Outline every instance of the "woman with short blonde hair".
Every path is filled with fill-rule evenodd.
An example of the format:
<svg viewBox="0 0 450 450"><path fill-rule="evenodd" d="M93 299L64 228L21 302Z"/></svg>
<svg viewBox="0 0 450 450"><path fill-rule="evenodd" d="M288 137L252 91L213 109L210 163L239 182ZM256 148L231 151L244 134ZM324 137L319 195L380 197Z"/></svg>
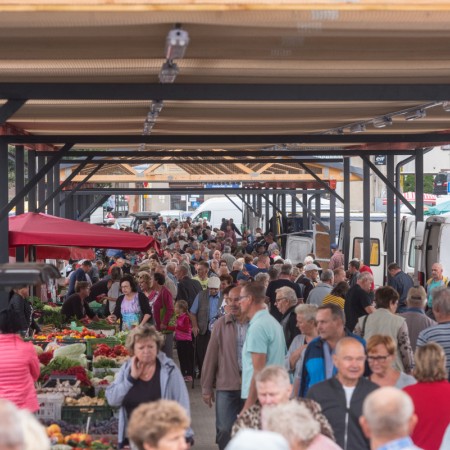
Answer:
<svg viewBox="0 0 450 450"><path fill-rule="evenodd" d="M185 411L177 402L168 400L160 400L155 402L143 404L136 408L131 417L128 427L128 434L131 440L138 450L156 450L160 449L169 450L183 450L188 449L185 435L190 423L189 418Z"/></svg>

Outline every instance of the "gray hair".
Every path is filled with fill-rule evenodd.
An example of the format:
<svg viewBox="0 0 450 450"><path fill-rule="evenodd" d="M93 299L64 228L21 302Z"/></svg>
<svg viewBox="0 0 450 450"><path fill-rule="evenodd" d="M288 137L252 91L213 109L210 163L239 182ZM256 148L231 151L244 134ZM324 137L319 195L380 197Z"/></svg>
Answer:
<svg viewBox="0 0 450 450"><path fill-rule="evenodd" d="M255 281L258 282L263 283L268 282L270 281L270 277L268 273L260 272L255 277Z"/></svg>
<svg viewBox="0 0 450 450"><path fill-rule="evenodd" d="M21 423L21 417L18 408L12 403L4 399L0 399L0 420L2 425L0 428L0 441L3 445L10 446L21 446L25 449L25 439L23 429Z"/></svg>
<svg viewBox="0 0 450 450"><path fill-rule="evenodd" d="M359 273L357 277L357 281L363 281L372 280L373 282L373 277L371 273L367 272L361 272L363 273Z"/></svg>
<svg viewBox="0 0 450 450"><path fill-rule="evenodd" d="M234 261L232 265L232 269L235 270L242 270L243 266L243 262L237 259L237 260Z"/></svg>
<svg viewBox="0 0 450 450"><path fill-rule="evenodd" d="M421 286L416 286L418 287L414 287L410 288L407 294L406 302L408 306L420 307L424 308L427 297L425 289Z"/></svg>
<svg viewBox="0 0 450 450"><path fill-rule="evenodd" d="M367 396L363 404L363 415L373 435L377 437L387 437L402 436L408 432L408 423L414 412L414 406L410 397L404 392L394 387L381 387Z"/></svg>
<svg viewBox="0 0 450 450"><path fill-rule="evenodd" d="M290 306L295 306L298 302L298 300L296 292L291 288L287 286L284 286L276 290L276 293L279 293L283 295L289 302Z"/></svg>
<svg viewBox="0 0 450 450"><path fill-rule="evenodd" d="M303 315L304 319L307 321L312 321L316 322L316 316L318 308L318 306L313 304L299 304L295 309L295 313Z"/></svg>
<svg viewBox="0 0 450 450"><path fill-rule="evenodd" d="M445 316L450 315L450 290L446 287L439 287L432 290L432 302L433 310L437 311L441 314Z"/></svg>
<svg viewBox="0 0 450 450"><path fill-rule="evenodd" d="M262 417L263 428L270 431L277 432L287 439L292 449L297 445L301 445L304 449L320 432L320 425L318 421L314 419L313 415L304 404L296 400L291 401L268 408L263 408Z"/></svg>
<svg viewBox="0 0 450 450"><path fill-rule="evenodd" d="M255 380L258 383L264 383L270 381L276 381L278 386L285 384L286 385L290 385L291 383L289 374L285 368L281 366L275 365L270 365L265 367L256 375Z"/></svg>
<svg viewBox="0 0 450 450"><path fill-rule="evenodd" d="M224 253L231 253L231 247L229 246L224 246L223 254Z"/></svg>
<svg viewBox="0 0 450 450"><path fill-rule="evenodd" d="M286 263L281 265L280 274L287 275L291 275L292 271L292 265L290 264L286 264Z"/></svg>
<svg viewBox="0 0 450 450"><path fill-rule="evenodd" d="M175 263L171 262L169 262L166 266L166 271L167 273L171 273L173 274L177 266Z"/></svg>
<svg viewBox="0 0 450 450"><path fill-rule="evenodd" d="M332 270L328 269L322 271L321 277L320 277L322 282L333 282L334 278L334 274Z"/></svg>

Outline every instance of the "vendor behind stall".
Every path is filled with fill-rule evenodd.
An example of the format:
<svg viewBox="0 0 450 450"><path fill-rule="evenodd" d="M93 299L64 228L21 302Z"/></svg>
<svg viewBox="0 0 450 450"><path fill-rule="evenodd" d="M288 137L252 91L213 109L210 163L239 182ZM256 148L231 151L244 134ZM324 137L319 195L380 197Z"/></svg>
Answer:
<svg viewBox="0 0 450 450"><path fill-rule="evenodd" d="M98 318L89 305L87 299L90 292L90 283L85 281L80 281L76 283L75 289L75 293L69 296L64 302L61 311L64 322L70 322L74 317L78 320L85 322L89 322L89 318L97 322Z"/></svg>

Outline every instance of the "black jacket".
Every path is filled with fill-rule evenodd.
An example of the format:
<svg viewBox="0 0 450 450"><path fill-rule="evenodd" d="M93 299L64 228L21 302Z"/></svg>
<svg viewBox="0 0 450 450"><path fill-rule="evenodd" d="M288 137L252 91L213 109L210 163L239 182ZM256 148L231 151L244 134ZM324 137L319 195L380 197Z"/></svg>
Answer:
<svg viewBox="0 0 450 450"><path fill-rule="evenodd" d="M203 290L201 285L199 281L188 278L190 277L186 277L179 281L177 288L178 288L177 293L176 300L184 300L188 302L189 308L191 307L198 293Z"/></svg>
<svg viewBox="0 0 450 450"><path fill-rule="evenodd" d="M359 423L359 418L362 414L362 408L364 400L370 393L379 387L377 384L373 383L365 378L360 378L351 398L350 409L346 405L346 397L343 387L336 377L334 377L323 382L318 383L311 387L307 394L307 398L314 400L321 405L323 414L325 415L333 429L337 443L344 450L370 450L370 444L364 435Z"/></svg>
<svg viewBox="0 0 450 450"><path fill-rule="evenodd" d="M29 301L20 296L18 293L14 293L11 298L9 302L10 308L14 311L16 318L18 324L19 324L21 333L25 336L28 335L30 328L38 331L39 329L33 318L33 309Z"/></svg>
<svg viewBox="0 0 450 450"><path fill-rule="evenodd" d="M149 300L145 294L139 291L138 296L138 300L141 312L140 317L141 321L145 314L152 316L152 311L149 302ZM122 295L117 298L115 309L113 314L119 319L120 323L120 330L122 330L122 319L121 306L124 299L124 295Z"/></svg>

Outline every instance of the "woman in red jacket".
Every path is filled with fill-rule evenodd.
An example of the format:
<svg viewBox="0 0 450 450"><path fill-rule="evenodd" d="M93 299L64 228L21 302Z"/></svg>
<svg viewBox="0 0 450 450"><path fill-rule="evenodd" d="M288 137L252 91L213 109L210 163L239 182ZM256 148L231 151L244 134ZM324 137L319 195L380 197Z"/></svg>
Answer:
<svg viewBox="0 0 450 450"><path fill-rule="evenodd" d="M20 325L12 309L5 309L0 314L0 344L2 361L0 365L0 397L8 400L14 403L19 408L35 412L39 409L36 392L34 384L37 380L40 373L39 360L32 344L24 342L18 333L20 332Z"/></svg>
<svg viewBox="0 0 450 450"><path fill-rule="evenodd" d="M411 436L414 444L421 448L428 450L439 450L447 427L450 422L450 410L449 406L450 392L450 384L447 379L446 363L446 357L443 348L437 343L431 342L416 349L415 356L415 367L413 373L419 383L408 386L403 389L412 399L415 407L415 413L418 418L418 422Z"/></svg>

